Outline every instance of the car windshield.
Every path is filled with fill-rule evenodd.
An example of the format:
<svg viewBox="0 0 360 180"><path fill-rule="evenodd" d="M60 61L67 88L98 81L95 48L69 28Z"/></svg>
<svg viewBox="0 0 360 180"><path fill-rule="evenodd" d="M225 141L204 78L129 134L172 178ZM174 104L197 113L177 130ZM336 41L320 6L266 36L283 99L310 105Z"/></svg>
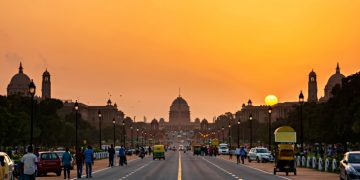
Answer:
<svg viewBox="0 0 360 180"><path fill-rule="evenodd" d="M220 147L220 149L227 149L227 147Z"/></svg>
<svg viewBox="0 0 360 180"><path fill-rule="evenodd" d="M351 163L360 163L360 154L351 154L350 153L348 162Z"/></svg>
<svg viewBox="0 0 360 180"><path fill-rule="evenodd" d="M46 160L53 160L58 159L58 155L55 153L43 153L45 154L41 154L41 159Z"/></svg>
<svg viewBox="0 0 360 180"><path fill-rule="evenodd" d="M268 150L266 149L257 149L256 152L259 153L268 153Z"/></svg>

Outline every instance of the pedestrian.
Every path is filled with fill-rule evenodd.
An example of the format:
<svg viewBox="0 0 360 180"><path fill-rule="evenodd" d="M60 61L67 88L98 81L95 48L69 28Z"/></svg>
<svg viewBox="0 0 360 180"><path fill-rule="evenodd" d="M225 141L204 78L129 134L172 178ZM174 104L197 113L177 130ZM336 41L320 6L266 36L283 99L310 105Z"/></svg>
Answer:
<svg viewBox="0 0 360 180"><path fill-rule="evenodd" d="M85 151L84 152L84 156L86 167L86 178L92 178L92 166L94 163L94 151L93 151L91 146L89 145Z"/></svg>
<svg viewBox="0 0 360 180"><path fill-rule="evenodd" d="M29 180L35 180L36 174L35 175L36 168L38 161L38 159L34 153L33 155L33 147L30 145L27 150L28 151L21 159L21 163L23 163L24 169L24 173L23 175L24 179Z"/></svg>
<svg viewBox="0 0 360 180"><path fill-rule="evenodd" d="M247 155L246 149L243 147L241 147L240 153L242 164L244 164L244 160L246 157L246 153Z"/></svg>
<svg viewBox="0 0 360 180"><path fill-rule="evenodd" d="M152 150L150 146L149 145L148 151L149 149L149 155L153 154L152 153Z"/></svg>
<svg viewBox="0 0 360 180"><path fill-rule="evenodd" d="M82 174L82 172L84 161L84 154L81 147L80 146L77 150L76 155L75 159L76 158L77 174L77 178L81 178Z"/></svg>
<svg viewBox="0 0 360 180"><path fill-rule="evenodd" d="M70 171L71 167L72 157L69 151L69 149L70 148L66 147L65 151L62 156L62 161L64 172L64 179L66 179L66 176L69 180L70 178Z"/></svg>
<svg viewBox="0 0 360 180"><path fill-rule="evenodd" d="M233 149L230 148L229 151L229 160L232 160L233 154L234 154Z"/></svg>
<svg viewBox="0 0 360 180"><path fill-rule="evenodd" d="M114 165L114 160L115 150L113 144L110 145L112 146L108 148L109 158L109 167L113 167Z"/></svg>
<svg viewBox="0 0 360 180"><path fill-rule="evenodd" d="M241 151L239 147L237 147L235 151L236 156L237 160L237 164L241 163L240 162L240 151Z"/></svg>
<svg viewBox="0 0 360 180"><path fill-rule="evenodd" d="M119 150L119 166L123 166L125 162L125 155L126 157L125 148L123 146L122 144Z"/></svg>

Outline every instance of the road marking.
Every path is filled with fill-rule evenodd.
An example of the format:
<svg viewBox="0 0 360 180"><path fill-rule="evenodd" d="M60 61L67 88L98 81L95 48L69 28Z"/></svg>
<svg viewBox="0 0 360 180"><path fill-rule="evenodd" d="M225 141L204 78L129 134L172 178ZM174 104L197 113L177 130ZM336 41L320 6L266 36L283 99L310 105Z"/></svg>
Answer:
<svg viewBox="0 0 360 180"><path fill-rule="evenodd" d="M119 180L126 179L127 178L138 171L144 168L153 162L154 161L150 161L150 162L140 167L129 173L125 176L124 175L121 179L120 177Z"/></svg>
<svg viewBox="0 0 360 180"><path fill-rule="evenodd" d="M107 168L102 169L92 172L92 175L106 170L111 169L111 167L107 167ZM128 163L140 160L141 159L134 159L129 161L128 162ZM85 175L87 174L81 176L82 178L87 176ZM76 180L78 178L72 178L74 179L70 179L72 180ZM86 171L85 172L86 174Z"/></svg>
<svg viewBox="0 0 360 180"><path fill-rule="evenodd" d="M178 180L181 180L182 179L182 175L180 174L182 173L181 170L182 172L181 165L181 154L179 150L179 157L178 170Z"/></svg>
<svg viewBox="0 0 360 180"><path fill-rule="evenodd" d="M209 161L203 157L201 158L210 164L216 167L222 171L236 179L240 179L238 177L234 177L236 176L234 175L228 171L227 171L219 166Z"/></svg>

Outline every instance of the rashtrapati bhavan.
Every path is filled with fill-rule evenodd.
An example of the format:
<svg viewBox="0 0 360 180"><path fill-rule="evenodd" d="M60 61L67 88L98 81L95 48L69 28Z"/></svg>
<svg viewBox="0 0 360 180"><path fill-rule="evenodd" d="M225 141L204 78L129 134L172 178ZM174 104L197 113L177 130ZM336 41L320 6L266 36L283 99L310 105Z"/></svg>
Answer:
<svg viewBox="0 0 360 180"><path fill-rule="evenodd" d="M197 118L193 121L191 121L190 107L187 101L180 95L171 103L169 114L169 120L167 123L163 117L159 121L155 119L151 121L150 125L159 129L172 130L183 130L187 131L201 128L202 124L209 124L205 118L201 121ZM108 126L112 124L113 118L117 121L121 122L125 119L124 114L118 107L116 103L112 103L110 99L104 105L92 106L80 103L80 112L83 118L89 122L97 129L98 115L99 109L103 115L103 122L104 126ZM336 65L335 74L331 75L324 89L324 96L318 99L317 74L312 70L308 76L308 95L307 102L320 103L328 101L332 96L331 92L334 87L342 84L342 80L345 76L341 73L339 64ZM31 79L29 76L24 73L24 69L21 62L17 73L12 77L7 87L7 96L18 94L24 96L29 96L28 89ZM236 112L235 117L243 120L247 120L250 114L261 123L267 122L268 115L267 113L268 107L264 105L255 106L250 99L247 103L242 105L242 109ZM274 120L286 117L293 108L298 105L298 102L284 102L278 104L273 107L273 116ZM37 96L36 99L40 101L48 98L52 98L51 93L51 76L46 68L42 75L41 97ZM64 106L58 114L63 115L73 112L74 102L70 100L63 100ZM218 123L214 121L213 123Z"/></svg>

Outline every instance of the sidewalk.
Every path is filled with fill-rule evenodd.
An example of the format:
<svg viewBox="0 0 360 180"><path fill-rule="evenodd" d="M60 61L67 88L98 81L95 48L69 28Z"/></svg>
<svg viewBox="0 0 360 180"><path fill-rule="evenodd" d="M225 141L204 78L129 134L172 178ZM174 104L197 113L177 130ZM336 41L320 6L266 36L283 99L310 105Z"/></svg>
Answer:
<svg viewBox="0 0 360 180"><path fill-rule="evenodd" d="M287 177L284 172L277 172L277 175L280 176L285 177L289 179L296 180L337 180L339 179L339 175L335 173L323 172L318 171L313 169L297 167L297 173L296 177L293 173L289 173ZM246 158L244 166L255 169L263 171L270 174L273 174L273 170L275 165L274 163L258 163L253 161L249 163ZM219 157L224 160L230 161L236 163L236 156L233 156L232 160L229 160L229 156L221 155Z"/></svg>
<svg viewBox="0 0 360 180"><path fill-rule="evenodd" d="M98 160L95 160L93 167L93 173L100 170L104 170L104 169L108 168L109 162L108 158L104 159ZM48 173L48 175L46 176L38 177L35 179L50 179L57 180L64 179L64 174L63 170L60 176L56 176L56 174L54 173ZM70 178L72 179L77 177L76 170L76 164L74 168L74 169L70 171ZM127 156L127 161L129 162L131 161L139 158L139 157L134 155L132 156ZM115 162L115 166L117 167L119 163L119 157L117 157ZM85 166L84 164L82 175L86 175Z"/></svg>

